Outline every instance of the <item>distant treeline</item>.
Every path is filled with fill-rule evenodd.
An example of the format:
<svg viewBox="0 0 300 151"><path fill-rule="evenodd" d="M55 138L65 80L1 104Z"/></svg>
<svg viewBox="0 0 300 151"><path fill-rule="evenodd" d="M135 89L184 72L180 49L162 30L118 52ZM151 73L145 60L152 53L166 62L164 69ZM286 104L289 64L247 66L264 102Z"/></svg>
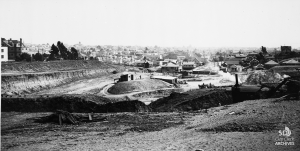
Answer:
<svg viewBox="0 0 300 151"><path fill-rule="evenodd" d="M39 52L36 53L31 56L31 55L25 52L22 53L18 56L16 56L15 61L43 61L62 60L77 60L79 59L79 55L78 50L77 50L73 47L69 50L66 48L62 42L58 41L56 46L54 43L51 47L51 50L48 52L51 54L42 54Z"/></svg>

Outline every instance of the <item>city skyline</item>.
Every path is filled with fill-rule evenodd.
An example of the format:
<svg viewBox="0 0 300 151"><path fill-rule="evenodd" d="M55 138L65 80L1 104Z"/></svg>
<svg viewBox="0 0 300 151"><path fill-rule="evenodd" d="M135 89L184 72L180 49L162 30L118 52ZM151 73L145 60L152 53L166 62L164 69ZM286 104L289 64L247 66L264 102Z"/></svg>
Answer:
<svg viewBox="0 0 300 151"><path fill-rule="evenodd" d="M184 1L138 1L134 0L124 1L95 1L91 0L85 1L51 1L47 0L43 1L31 0L24 1L18 0L2 0L0 7L3 22L0 25L1 37L8 39L17 39L22 38L25 43L31 43L40 44L47 43L51 44L60 41L69 44L76 44L80 42L87 45L129 45L173 47L191 46L194 47L258 47L262 46L271 47L279 47L282 45L289 45L296 48L300 47L300 41L296 39L300 34L300 11L298 8L300 5L300 1L293 0L287 1L280 0L250 1L239 1L235 0L223 1L196 1L192 0Z"/></svg>

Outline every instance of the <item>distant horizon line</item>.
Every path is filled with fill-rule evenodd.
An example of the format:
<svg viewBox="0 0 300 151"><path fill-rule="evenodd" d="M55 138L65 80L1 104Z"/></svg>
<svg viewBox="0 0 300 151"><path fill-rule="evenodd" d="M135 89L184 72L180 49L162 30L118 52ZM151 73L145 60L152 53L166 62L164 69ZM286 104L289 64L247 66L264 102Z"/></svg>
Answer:
<svg viewBox="0 0 300 151"><path fill-rule="evenodd" d="M192 46L194 45L186 46L187 45L181 46L169 46L151 45L120 45L114 44L116 45L110 44L81 44L84 46L120 46L129 47L127 46L134 47L155 47L172 48L190 48L188 47L195 48L261 48L262 46ZM282 46L291 46L293 50L293 48L300 48L300 46L285 45L273 46L265 46L264 44L263 47L270 48L280 48ZM51 46L53 44L57 45L54 43L24 43L27 44L33 44L38 45L49 44ZM63 43L66 45L72 46L77 44L79 43L73 44L65 43L61 41Z"/></svg>
<svg viewBox="0 0 300 151"><path fill-rule="evenodd" d="M196 46L191 44L179 46L161 45L147 45L141 44L143 45L131 44L133 45L128 44L124 45L125 44L85 44L80 41L78 43L70 44L67 42L66 42L59 40L55 41L57 42L47 43L40 43L30 42L26 42L26 40L22 38L24 44L32 44L39 45L48 44L50 45L55 44L59 41L67 45L75 45L80 43L81 44L85 46L128 46L135 47L133 46L140 47L156 47L154 46L161 47L165 47L176 48L180 47L189 48L187 47L196 48L259 48L263 46L267 48L279 48L282 46L290 46L293 48L300 48L300 44L299 46L287 45L283 44L285 45L272 46L268 46L264 45L260 46ZM5 38L7 40L11 39L14 40L18 40L21 38L16 39L12 38L6 38L2 36L1 37L1 38Z"/></svg>
<svg viewBox="0 0 300 151"><path fill-rule="evenodd" d="M295 46L295 47L292 45L288 45L270 46L263 45L261 46L195 46L191 45L175 46L170 46L152 45L132 45L114 44L86 44L80 43L81 44L84 46L128 46L135 47L133 46L140 47L176 47L183 47L188 48L186 47L199 48L259 48L263 46L263 47L270 48L280 48L282 46L291 46L293 48L300 48L300 46ZM30 44L34 44L38 45L49 44L49 45L56 44L56 43L29 43L25 42L25 43ZM72 44L66 43L62 41L59 42L61 42L67 45L73 45L80 44L78 43ZM56 41L58 42L60 40Z"/></svg>

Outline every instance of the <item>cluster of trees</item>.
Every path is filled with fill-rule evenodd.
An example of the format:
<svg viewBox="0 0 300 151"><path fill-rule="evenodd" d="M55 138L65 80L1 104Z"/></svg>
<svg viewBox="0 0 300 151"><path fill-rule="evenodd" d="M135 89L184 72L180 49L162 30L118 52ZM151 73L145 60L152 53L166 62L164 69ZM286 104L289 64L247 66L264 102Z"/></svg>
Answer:
<svg viewBox="0 0 300 151"><path fill-rule="evenodd" d="M26 62L35 61L44 61L46 57L47 59L49 56L50 55L43 53L45 54L42 54L38 52L37 53L32 55L32 56L29 54L25 52L21 53L20 55L16 56L15 61L28 61Z"/></svg>
<svg viewBox="0 0 300 151"><path fill-rule="evenodd" d="M15 59L15 61L29 61L27 62L32 61L32 58L30 54L26 53L21 53L21 54L16 56Z"/></svg>
<svg viewBox="0 0 300 151"><path fill-rule="evenodd" d="M70 51L66 48L62 42L58 41L56 46L53 44L51 47L50 55L48 59L46 59L50 61L53 60L61 60L59 59L68 60L77 60L79 56L78 57L78 52L73 46L71 49L71 51Z"/></svg>
<svg viewBox="0 0 300 151"><path fill-rule="evenodd" d="M240 65L242 65L244 67L253 68L253 67L258 65L260 62L257 58L257 56L255 57L247 57L247 58L240 61Z"/></svg>
<svg viewBox="0 0 300 151"><path fill-rule="evenodd" d="M276 53L274 56L276 61L277 60L288 59L289 58L300 57L300 52L292 51L288 54L283 54L280 52L281 53Z"/></svg>
<svg viewBox="0 0 300 151"><path fill-rule="evenodd" d="M50 51L50 55L43 53L45 54L37 53L32 55L32 56L29 54L24 52L17 56L16 55L15 61L29 61L27 62L34 61L41 61L48 60L46 61L57 60L61 60L59 59L68 60L77 60L79 59L79 55L78 50L76 50L73 46L70 51L66 48L62 42L58 41L56 46L53 44Z"/></svg>

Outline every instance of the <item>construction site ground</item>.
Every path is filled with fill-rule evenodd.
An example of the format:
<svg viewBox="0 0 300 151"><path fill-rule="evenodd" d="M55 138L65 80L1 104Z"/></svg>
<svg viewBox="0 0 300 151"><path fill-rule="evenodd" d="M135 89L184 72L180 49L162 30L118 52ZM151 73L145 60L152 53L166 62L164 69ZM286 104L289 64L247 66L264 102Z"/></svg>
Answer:
<svg viewBox="0 0 300 151"><path fill-rule="evenodd" d="M207 110L203 109L195 110L188 112L179 111L175 112L144 112L94 113L94 117L103 117L104 121L98 121L87 123L81 123L77 125L60 125L56 122L44 123L37 122L42 118L53 113L45 112L28 113L14 112L1 112L1 150L202 150L294 150L298 150L300 143L299 135L300 133L300 100L292 100L264 99L266 100L250 100L239 103L228 105L220 104L220 107L212 107ZM132 91L125 94L116 95L108 93L108 89L114 85L114 79L119 78L122 72L115 73L88 79L82 79L72 82L49 88L26 95L33 96L61 95L65 94L72 95L84 95L88 96L91 94L105 97L111 100L115 99L119 99L124 102L128 99L135 100L137 96L141 95L139 100L147 104L159 98L151 93L156 90L148 90L141 92ZM188 81L187 84L181 84L179 89L183 89L183 91L189 91L195 89L199 89L197 85L206 84L212 84L218 86L232 85L236 82L234 76L227 73L220 72L219 75L207 75L199 77L203 81ZM25 64L19 67L6 65L4 71L8 74L24 74L20 72L31 72L31 64ZM32 72L43 72L61 69L69 70L68 67L56 66L53 68L46 68L42 70L37 66ZM135 78L141 76L141 81L150 79L151 73L145 73L137 71L128 72L135 74ZM286 138L293 139L294 145L275 145L276 141L282 138ZM78 67L94 68L100 64L93 62L87 63L83 61ZM291 135L287 137L279 136L279 131L285 129L287 126L291 131ZM211 98L204 96L205 100L209 102L216 102ZM161 88L166 91L179 88ZM73 113L82 115L87 116L87 113ZM210 91L210 89L202 89L201 91ZM246 80L241 76L239 81ZM207 66L212 66L212 64L207 64ZM151 97L147 97L148 92ZM146 97L141 97L144 93ZM197 102L197 98L192 101ZM16 67L18 72L12 72L16 70ZM193 94L194 90L189 93Z"/></svg>
<svg viewBox="0 0 300 151"><path fill-rule="evenodd" d="M31 113L9 112L1 112L1 150L81 150L194 150L247 150L268 150L272 151L293 150L298 150L300 146L300 101L290 100L267 99L265 100L252 100L234 104L211 108L207 111L201 110L190 112L179 112L159 113L155 112L125 113L95 113L93 117L105 117L105 120L96 122L86 123L81 123L77 125L60 125L57 123L39 123L38 120L52 113ZM287 126L291 131L289 138L293 138L294 145L275 145L276 141L284 136L279 136L279 130L283 130Z"/></svg>

